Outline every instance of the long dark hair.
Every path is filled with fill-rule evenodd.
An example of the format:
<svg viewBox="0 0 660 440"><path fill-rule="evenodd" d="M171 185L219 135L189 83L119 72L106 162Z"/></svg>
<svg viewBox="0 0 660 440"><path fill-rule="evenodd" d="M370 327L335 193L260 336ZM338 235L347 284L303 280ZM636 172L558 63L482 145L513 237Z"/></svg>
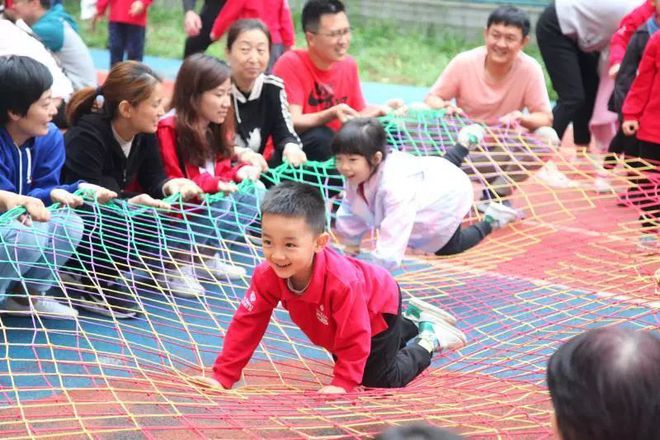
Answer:
<svg viewBox="0 0 660 440"><path fill-rule="evenodd" d="M206 131L200 131L198 123L201 97L203 93L219 86L230 78L230 69L226 63L214 57L202 54L194 54L185 59L176 77L171 105L176 111L177 150L183 161L200 167L208 160L231 157L233 153L233 145L234 119L233 108L229 108L225 121L221 124L210 123Z"/></svg>
<svg viewBox="0 0 660 440"><path fill-rule="evenodd" d="M163 81L152 69L144 64L134 61L125 61L114 65L101 87L95 88L88 87L80 90L73 95L67 106L66 113L69 123L73 125L85 114L92 112L98 102L96 97L103 96L103 105L98 111L109 119L114 119L120 102L125 101L135 106L149 98L153 94L155 87Z"/></svg>

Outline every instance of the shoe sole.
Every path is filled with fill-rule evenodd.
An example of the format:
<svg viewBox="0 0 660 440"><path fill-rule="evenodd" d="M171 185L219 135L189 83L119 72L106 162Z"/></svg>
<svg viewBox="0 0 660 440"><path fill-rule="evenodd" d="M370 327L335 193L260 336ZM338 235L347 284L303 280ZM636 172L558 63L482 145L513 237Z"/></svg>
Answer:
<svg viewBox="0 0 660 440"><path fill-rule="evenodd" d="M461 345L456 345L449 347L444 348L446 349L458 349L466 346L468 342L467 336L461 330L454 326L449 324L442 320L443 321L433 323L442 327L446 331L451 334L457 339L461 342Z"/></svg>
<svg viewBox="0 0 660 440"><path fill-rule="evenodd" d="M410 296L408 303L414 306L420 310L420 312L424 312L428 313L428 314L448 323L448 324L455 325L457 321L456 317L442 309L427 302L418 298Z"/></svg>
<svg viewBox="0 0 660 440"><path fill-rule="evenodd" d="M118 311L104 303L100 303L92 296L84 293L82 299L75 302L74 304L78 307L97 314L112 318L123 319L128 319L136 317L140 312L134 310Z"/></svg>

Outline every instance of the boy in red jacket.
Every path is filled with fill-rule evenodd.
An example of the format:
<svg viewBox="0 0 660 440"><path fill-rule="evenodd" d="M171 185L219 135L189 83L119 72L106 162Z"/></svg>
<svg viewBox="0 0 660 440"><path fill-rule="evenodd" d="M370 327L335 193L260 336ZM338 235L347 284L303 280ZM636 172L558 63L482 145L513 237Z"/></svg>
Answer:
<svg viewBox="0 0 660 440"><path fill-rule="evenodd" d="M108 43L110 55L110 69L115 64L124 61L124 53L127 60L143 61L146 28L147 20L147 9L154 0L97 0L97 13L93 20L93 26L105 15L106 8L110 5L110 13L108 27Z"/></svg>
<svg viewBox="0 0 660 440"><path fill-rule="evenodd" d="M312 343L329 351L335 360L332 382L321 388L320 393L343 393L351 391L361 384L368 387L391 388L405 386L429 366L434 352L465 346L466 336L454 326L455 318L442 310L417 299L411 301L405 316L401 312L401 296L398 284L385 269L339 254L327 246L329 234L325 232L326 216L324 200L317 189L299 182L286 182L269 189L262 203L262 237L265 262L255 268L251 283L227 331L222 352L215 362L212 377L195 377L194 380L211 387L231 388L237 381L267 329L272 312L279 302L288 311L292 320L308 337Z"/></svg>

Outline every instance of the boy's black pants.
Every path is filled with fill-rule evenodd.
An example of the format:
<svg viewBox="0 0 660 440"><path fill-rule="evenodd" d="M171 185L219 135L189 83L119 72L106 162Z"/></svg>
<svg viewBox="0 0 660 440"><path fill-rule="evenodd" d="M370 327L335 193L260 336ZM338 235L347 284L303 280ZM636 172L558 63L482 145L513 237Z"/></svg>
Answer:
<svg viewBox="0 0 660 440"><path fill-rule="evenodd" d="M405 386L427 368L431 364L432 353L417 343L406 344L418 335L418 328L413 322L402 316L401 297L399 292L399 309L397 315L385 314L384 316L388 326L386 330L372 337L371 342L371 352L367 360L363 376L362 384L367 387L380 388L397 388Z"/></svg>

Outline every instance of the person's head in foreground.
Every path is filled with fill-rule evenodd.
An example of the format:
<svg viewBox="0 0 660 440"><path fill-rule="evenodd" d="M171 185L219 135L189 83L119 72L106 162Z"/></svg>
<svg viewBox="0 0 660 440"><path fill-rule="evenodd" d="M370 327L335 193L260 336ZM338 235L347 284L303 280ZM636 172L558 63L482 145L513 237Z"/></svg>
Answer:
<svg viewBox="0 0 660 440"><path fill-rule="evenodd" d="M31 58L23 56L10 55L0 57L0 120L0 127L5 128L16 144L20 146L32 137L46 135L49 130L49 125L57 111L52 99L51 90L53 79L47 68L39 62Z"/></svg>
<svg viewBox="0 0 660 440"><path fill-rule="evenodd" d="M303 7L301 19L310 56L316 64L325 66L343 60L346 56L351 42L351 30L344 4L339 0L308 0Z"/></svg>
<svg viewBox="0 0 660 440"><path fill-rule="evenodd" d="M529 18L525 12L513 6L500 6L489 15L484 33L484 37L488 61L498 64L502 64L506 65L511 63L515 60L519 52L529 43L530 23Z"/></svg>
<svg viewBox="0 0 660 440"><path fill-rule="evenodd" d="M347 180L350 185L356 186L367 181L377 170L379 166L386 158L388 149L385 130L377 118L355 118L344 124L334 137L331 148L336 160L336 168Z"/></svg>
<svg viewBox="0 0 660 440"><path fill-rule="evenodd" d="M450 431L425 423L414 423L407 425L394 427L386 430L375 437L375 440L461 440L463 437Z"/></svg>
<svg viewBox="0 0 660 440"><path fill-rule="evenodd" d="M633 330L621 327L604 327L585 332L564 343L549 359L547 371L547 381L555 413L556 436L562 440L650 440L660 438L660 340L650 332Z"/></svg>
<svg viewBox="0 0 660 440"><path fill-rule="evenodd" d="M264 256L269 265L281 279L289 279L293 287L297 290L301 290L305 288L311 279L315 254L321 251L328 244L329 234L325 232L326 220L326 212L324 200L319 190L311 185L290 181L281 183L269 189L261 203L262 223L262 242Z"/></svg>

